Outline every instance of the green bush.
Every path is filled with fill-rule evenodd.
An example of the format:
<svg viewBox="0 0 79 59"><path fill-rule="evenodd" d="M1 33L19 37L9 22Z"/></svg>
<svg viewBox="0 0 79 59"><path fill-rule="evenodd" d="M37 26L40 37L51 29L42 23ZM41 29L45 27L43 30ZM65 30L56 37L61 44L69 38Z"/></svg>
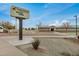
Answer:
<svg viewBox="0 0 79 59"><path fill-rule="evenodd" d="M40 41L38 40L34 40L36 41L32 42L32 45L35 50L37 50L40 44Z"/></svg>

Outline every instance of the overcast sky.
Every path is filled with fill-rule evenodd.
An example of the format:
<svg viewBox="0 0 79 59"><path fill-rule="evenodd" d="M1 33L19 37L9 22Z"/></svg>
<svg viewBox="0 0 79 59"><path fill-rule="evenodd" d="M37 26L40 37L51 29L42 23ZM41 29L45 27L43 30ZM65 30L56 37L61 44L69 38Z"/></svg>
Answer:
<svg viewBox="0 0 79 59"><path fill-rule="evenodd" d="M37 24L39 24L39 22L42 22L43 25L54 25L58 26L62 24L64 22L68 22L73 25L75 24L75 19L74 15L76 15L76 13L79 17L79 4L69 3L71 4L67 3L62 3L64 4L60 3L55 4L57 3L52 4L54 3L24 3L10 4L12 3L8 4L10 3L4 4L0 3L0 20L7 21L11 22L12 24L16 24L16 19L10 16L10 8L12 5L22 8L28 9L30 12L30 18L23 21L23 27L36 27ZM78 25L79 23L79 18L78 20Z"/></svg>

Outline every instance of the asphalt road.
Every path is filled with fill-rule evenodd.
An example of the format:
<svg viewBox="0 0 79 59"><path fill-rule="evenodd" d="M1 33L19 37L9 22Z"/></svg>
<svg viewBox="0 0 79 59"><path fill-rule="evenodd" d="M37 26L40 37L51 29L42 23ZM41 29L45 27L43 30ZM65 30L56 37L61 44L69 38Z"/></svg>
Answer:
<svg viewBox="0 0 79 59"><path fill-rule="evenodd" d="M22 34L25 36L69 36L69 35L65 33L53 32L26 32ZM20 33L0 33L0 36L16 36Z"/></svg>

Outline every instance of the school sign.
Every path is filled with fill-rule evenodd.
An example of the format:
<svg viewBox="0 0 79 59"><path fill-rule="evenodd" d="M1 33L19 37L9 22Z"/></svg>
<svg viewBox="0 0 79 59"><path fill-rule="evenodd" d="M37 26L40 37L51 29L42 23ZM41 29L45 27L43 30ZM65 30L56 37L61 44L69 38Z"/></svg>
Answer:
<svg viewBox="0 0 79 59"><path fill-rule="evenodd" d="M29 11L25 9L13 6L11 6L11 10L10 13L11 11L11 16L14 17L19 18L28 19L29 17Z"/></svg>
<svg viewBox="0 0 79 59"><path fill-rule="evenodd" d="M29 11L25 9L13 6L11 6L10 10L10 14L12 18L13 17L19 20L19 40L22 40L23 35L22 32L22 22L23 24L22 20L30 18L29 17Z"/></svg>

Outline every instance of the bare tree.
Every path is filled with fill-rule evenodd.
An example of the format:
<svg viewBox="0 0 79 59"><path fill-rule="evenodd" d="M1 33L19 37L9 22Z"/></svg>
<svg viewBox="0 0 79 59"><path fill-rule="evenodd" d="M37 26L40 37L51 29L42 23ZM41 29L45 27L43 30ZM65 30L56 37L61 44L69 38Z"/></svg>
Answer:
<svg viewBox="0 0 79 59"><path fill-rule="evenodd" d="M67 32L70 25L70 23L69 22L65 22L64 21L63 26L66 30L66 32Z"/></svg>
<svg viewBox="0 0 79 59"><path fill-rule="evenodd" d="M39 27L42 26L42 22L40 22L35 26Z"/></svg>
<svg viewBox="0 0 79 59"><path fill-rule="evenodd" d="M42 22L38 21L40 22L37 24L36 23L37 31L39 27L42 26Z"/></svg>
<svg viewBox="0 0 79 59"><path fill-rule="evenodd" d="M8 30L12 29L16 29L14 28L16 27L9 22L8 21L6 22L3 21L1 24L1 26L2 26L6 29L10 29Z"/></svg>

